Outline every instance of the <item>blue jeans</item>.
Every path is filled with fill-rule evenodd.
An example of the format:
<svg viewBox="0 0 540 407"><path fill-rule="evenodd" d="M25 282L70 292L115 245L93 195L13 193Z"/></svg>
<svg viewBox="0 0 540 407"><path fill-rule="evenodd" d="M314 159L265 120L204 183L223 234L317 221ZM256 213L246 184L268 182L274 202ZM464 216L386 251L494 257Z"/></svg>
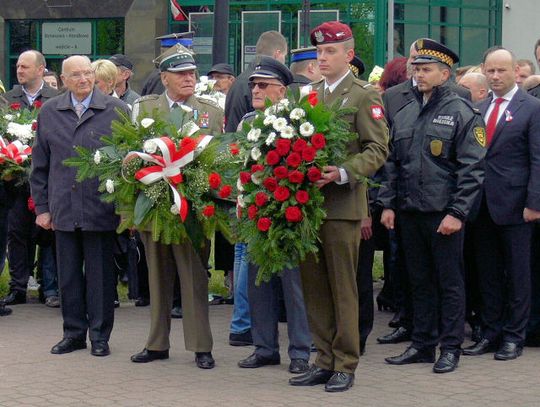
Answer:
<svg viewBox="0 0 540 407"><path fill-rule="evenodd" d="M233 313L230 328L230 333L239 334L247 332L251 327L251 322L248 298L248 271L247 250L247 244L243 243L235 243L234 274L234 302Z"/></svg>
<svg viewBox="0 0 540 407"><path fill-rule="evenodd" d="M58 286L57 271L56 260L54 250L52 245L45 247L40 247L40 260L42 275L43 293L45 298L53 296L58 296Z"/></svg>

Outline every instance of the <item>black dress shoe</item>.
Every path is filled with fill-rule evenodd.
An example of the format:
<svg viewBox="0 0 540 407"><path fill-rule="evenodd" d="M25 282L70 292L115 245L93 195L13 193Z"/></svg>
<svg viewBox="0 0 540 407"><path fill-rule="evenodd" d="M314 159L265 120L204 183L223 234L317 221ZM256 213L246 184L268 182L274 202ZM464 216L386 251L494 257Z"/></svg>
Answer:
<svg viewBox="0 0 540 407"><path fill-rule="evenodd" d="M280 364L280 356L270 358L262 356L254 352L253 354L242 360L238 362L238 366L242 368L257 368L262 367L268 365L276 365Z"/></svg>
<svg viewBox="0 0 540 407"><path fill-rule="evenodd" d="M118 308L120 307L120 303L119 300L114 300L114 308Z"/></svg>
<svg viewBox="0 0 540 407"><path fill-rule="evenodd" d="M177 319L181 319L183 316L182 308L179 306L175 306L177 307L173 307L171 311L171 318Z"/></svg>
<svg viewBox="0 0 540 407"><path fill-rule="evenodd" d="M433 372L438 373L446 373L451 372L455 370L458 364L461 351L441 351L441 355L433 367Z"/></svg>
<svg viewBox="0 0 540 407"><path fill-rule="evenodd" d="M150 304L150 300L148 298L140 297L136 299L135 304L136 307L144 307L149 305Z"/></svg>
<svg viewBox="0 0 540 407"><path fill-rule="evenodd" d="M213 357L212 356L211 352L196 352L195 355L195 360L197 367L201 368L202 369L211 369L215 367L215 361Z"/></svg>
<svg viewBox="0 0 540 407"><path fill-rule="evenodd" d="M85 339L65 338L58 343L52 347L51 352L53 354L63 354L72 352L77 350L86 349L87 345Z"/></svg>
<svg viewBox="0 0 540 407"><path fill-rule="evenodd" d="M354 380L354 374L350 373L340 372L335 372L325 385L325 392L342 392L347 390L353 386Z"/></svg>
<svg viewBox="0 0 540 407"><path fill-rule="evenodd" d="M149 350L145 348L140 352L131 356L131 361L135 363L147 363L156 360L169 359L169 350L155 351Z"/></svg>
<svg viewBox="0 0 540 407"><path fill-rule="evenodd" d="M470 346L463 349L462 354L469 356L476 356L484 354L490 352L495 352L496 348L495 344L491 342L487 339L484 338L475 344Z"/></svg>
<svg viewBox="0 0 540 407"><path fill-rule="evenodd" d="M394 344L411 340L411 332L404 327L398 327L391 333L377 338L377 342L381 344Z"/></svg>
<svg viewBox="0 0 540 407"><path fill-rule="evenodd" d="M0 304L0 316L6 316L11 314L12 313L12 309L5 306L5 304L1 303Z"/></svg>
<svg viewBox="0 0 540 407"><path fill-rule="evenodd" d="M397 365L402 365L416 363L433 363L435 360L435 349L422 349L420 350L410 346L400 355L392 357L385 358L385 361L390 364Z"/></svg>
<svg viewBox="0 0 540 407"><path fill-rule="evenodd" d="M327 370L320 368L313 364L308 371L303 374L289 379L289 384L293 386L312 386L322 384L326 384L330 379L334 373L333 371Z"/></svg>
<svg viewBox="0 0 540 407"><path fill-rule="evenodd" d="M307 360L301 359L292 359L288 369L290 373L297 374L306 373L309 369L309 364Z"/></svg>
<svg viewBox="0 0 540 407"><path fill-rule="evenodd" d="M92 341L91 346L91 354L94 356L106 356L110 355L110 349L107 341Z"/></svg>
<svg viewBox="0 0 540 407"><path fill-rule="evenodd" d="M13 291L11 291L7 296L0 300L0 302L6 305L10 305L25 304L27 301L25 292Z"/></svg>
<svg viewBox="0 0 540 407"><path fill-rule="evenodd" d="M233 333L231 332L229 336L229 344L232 346L248 346L253 344L253 340L252 338L251 331L249 330L243 333Z"/></svg>
<svg viewBox="0 0 540 407"><path fill-rule="evenodd" d="M510 342L503 342L501 346L494 355L495 360L510 360L515 359L521 355L523 350L521 346L516 343Z"/></svg>

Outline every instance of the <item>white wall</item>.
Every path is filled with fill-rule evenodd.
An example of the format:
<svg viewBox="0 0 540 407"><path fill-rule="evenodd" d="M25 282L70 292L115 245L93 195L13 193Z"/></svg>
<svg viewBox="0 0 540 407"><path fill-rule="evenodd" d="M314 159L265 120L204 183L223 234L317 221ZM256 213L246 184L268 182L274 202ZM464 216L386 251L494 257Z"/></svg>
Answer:
<svg viewBox="0 0 540 407"><path fill-rule="evenodd" d="M513 51L518 59L525 58L535 61L533 50L536 42L540 37L540 0L503 0L502 23L502 45L507 48Z"/></svg>

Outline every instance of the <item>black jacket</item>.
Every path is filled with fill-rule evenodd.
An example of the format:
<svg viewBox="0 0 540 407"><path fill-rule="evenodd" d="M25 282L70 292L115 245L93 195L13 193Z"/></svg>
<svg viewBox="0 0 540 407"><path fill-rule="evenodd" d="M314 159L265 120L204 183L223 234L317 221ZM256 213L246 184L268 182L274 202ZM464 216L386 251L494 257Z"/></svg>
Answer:
<svg viewBox="0 0 540 407"><path fill-rule="evenodd" d="M243 116L247 113L253 111L252 102L252 93L248 86L249 79L260 59L258 56L237 78L227 94L225 106L225 132L235 132Z"/></svg>
<svg viewBox="0 0 540 407"><path fill-rule="evenodd" d="M415 89L413 91L415 98L395 115L392 136L393 149L385 168L387 178L383 183L377 199L386 208L427 213L432 212L446 212L462 220L466 219L479 195L484 176L485 133L483 120L478 111L474 110L470 104L455 94L446 84L434 89L432 96L426 105L422 105L422 94Z"/></svg>
<svg viewBox="0 0 540 407"><path fill-rule="evenodd" d="M6 100L9 104L16 103L21 103L21 108L30 108L27 97L24 93L21 85L15 85L12 90L2 95ZM58 95L60 92L44 83L40 93L36 99L43 103L53 97Z"/></svg>

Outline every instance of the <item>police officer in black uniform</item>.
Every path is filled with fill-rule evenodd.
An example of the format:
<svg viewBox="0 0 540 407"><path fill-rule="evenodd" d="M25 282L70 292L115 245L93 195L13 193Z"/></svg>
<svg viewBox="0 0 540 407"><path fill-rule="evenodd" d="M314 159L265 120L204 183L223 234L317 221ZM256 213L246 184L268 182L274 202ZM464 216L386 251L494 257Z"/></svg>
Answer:
<svg viewBox="0 0 540 407"><path fill-rule="evenodd" d="M457 367L463 340L465 305L463 260L462 251L465 221L479 195L484 173L483 167L486 139L483 118L464 100L451 91L447 83L451 75L451 67L458 59L457 55L442 44L429 39L417 40L418 54L413 62L417 86L413 89L415 98L400 110L395 117L392 139L393 151L385 167L387 177L377 199L385 206L380 221L389 229L393 229L397 211L407 269L410 273L414 312L412 344L402 355L386 358L389 364L430 363L435 362L435 346L440 343L441 355L433 367L435 373L451 372Z"/></svg>

